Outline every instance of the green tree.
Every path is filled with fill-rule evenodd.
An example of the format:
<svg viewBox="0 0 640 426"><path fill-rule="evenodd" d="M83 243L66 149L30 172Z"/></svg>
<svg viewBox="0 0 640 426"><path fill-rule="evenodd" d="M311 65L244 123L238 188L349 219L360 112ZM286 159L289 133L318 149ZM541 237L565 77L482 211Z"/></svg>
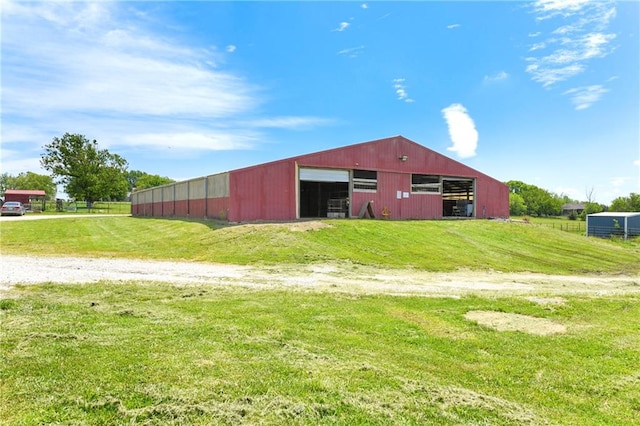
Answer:
<svg viewBox="0 0 640 426"><path fill-rule="evenodd" d="M609 210L617 212L640 212L640 194L636 193L630 193L629 197L619 197L613 200Z"/></svg>
<svg viewBox="0 0 640 426"><path fill-rule="evenodd" d="M46 195L46 200L52 200L56 198L57 188L51 177L47 175L43 175L30 172L21 173L17 176L12 178L11 183L11 187L6 189L38 190L44 190Z"/></svg>
<svg viewBox="0 0 640 426"><path fill-rule="evenodd" d="M509 208L511 216L521 216L527 214L527 207L522 196L517 193L509 193Z"/></svg>
<svg viewBox="0 0 640 426"><path fill-rule="evenodd" d="M581 220L585 220L587 215L590 214L599 213L604 211L604 206L598 203L594 202L588 202L584 203L584 210L581 212L580 217Z"/></svg>
<svg viewBox="0 0 640 426"><path fill-rule="evenodd" d="M128 184L128 189L129 191L133 191L137 186L137 180L142 176L146 174L146 173L139 170L130 170L132 171L128 171L126 175L126 179Z"/></svg>
<svg viewBox="0 0 640 426"><path fill-rule="evenodd" d="M160 186L171 183L175 181L167 177L164 177L157 175L144 174L146 175L141 176L137 181L136 189L145 189Z"/></svg>
<svg viewBox="0 0 640 426"><path fill-rule="evenodd" d="M14 177L7 173L4 173L0 174L0 196L4 198L4 196L6 189L13 189L13 183Z"/></svg>
<svg viewBox="0 0 640 426"><path fill-rule="evenodd" d="M161 186L167 184L175 182L175 181L167 177L165 177L155 174L156 175L149 174L138 170L134 170L127 173L127 179L129 186L130 191L145 189L153 187Z"/></svg>
<svg viewBox="0 0 640 426"><path fill-rule="evenodd" d="M563 202L562 198L534 185L527 184L520 181L509 181L505 183L510 187L510 193L519 195L523 200L526 207L526 214L534 216L551 216L560 214Z"/></svg>
<svg viewBox="0 0 640 426"><path fill-rule="evenodd" d="M65 192L73 198L93 202L99 200L120 200L125 198L128 186L125 176L127 168L127 163L125 159L104 149L99 149L97 141L90 141L83 135L66 133L60 138L54 137L52 142L44 146L45 151L41 158L41 164L43 168L51 172L54 178L58 178L58 183L65 185Z"/></svg>

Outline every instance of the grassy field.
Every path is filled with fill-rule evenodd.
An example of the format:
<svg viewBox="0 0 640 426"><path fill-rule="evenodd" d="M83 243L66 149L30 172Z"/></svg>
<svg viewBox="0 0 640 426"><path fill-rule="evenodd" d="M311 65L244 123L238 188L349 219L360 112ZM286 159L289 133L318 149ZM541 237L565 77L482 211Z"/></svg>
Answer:
<svg viewBox="0 0 640 426"><path fill-rule="evenodd" d="M640 294L537 295L537 300L513 296L416 297L275 289L263 290L235 287L132 282L105 282L81 285L41 284L15 287L0 296L0 425L54 424L223 424L339 424L537 425L541 424L628 425L640 419ZM0 222L2 254L93 256L200 261L258 265L346 263L450 272L457 269L566 274L589 273L640 274L640 243L636 241L602 240L531 224L483 221L333 221L231 226L215 222L105 217ZM500 331L471 317L471 313L532 323L515 331Z"/></svg>
<svg viewBox="0 0 640 426"><path fill-rule="evenodd" d="M2 317L0 423L21 425L44 424L437 424L505 424L629 425L640 416L640 355L640 296L566 298L563 304L544 305L517 298L425 298L224 289L205 286L172 286L160 284L103 283L91 285L45 285L18 287L0 305ZM465 313L477 310L527 315L565 325L567 333L544 336L520 332L501 332L465 319Z"/></svg>
<svg viewBox="0 0 640 426"><path fill-rule="evenodd" d="M356 264L438 271L490 269L507 272L526 271L559 274L606 272L611 273L640 273L640 242L592 238L532 224L490 221L398 221L336 220L290 224L273 224L229 226L221 222L134 218L130 217L100 217L95 218L51 219L40 221L5 221L0 224L3 253L28 253L36 255L110 256L149 259L164 259L246 264L296 264L350 262Z"/></svg>

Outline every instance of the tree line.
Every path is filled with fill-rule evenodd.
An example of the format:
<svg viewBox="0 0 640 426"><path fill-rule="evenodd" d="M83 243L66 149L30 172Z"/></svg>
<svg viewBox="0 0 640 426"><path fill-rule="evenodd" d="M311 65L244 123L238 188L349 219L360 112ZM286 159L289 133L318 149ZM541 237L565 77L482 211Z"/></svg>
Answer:
<svg viewBox="0 0 640 426"><path fill-rule="evenodd" d="M163 185L175 181L169 178L136 170L128 170L128 163L123 157L100 148L96 140L90 141L84 135L65 133L61 138L54 137L50 143L44 146L44 152L41 156L40 165L51 174L43 175L31 172L21 173L15 176L4 173L0 176L0 190L3 196L6 189L44 190L48 201L55 199L57 194L57 185L62 185L67 195L73 199L91 203L97 201L125 201L132 191Z"/></svg>
<svg viewBox="0 0 640 426"><path fill-rule="evenodd" d="M597 203L592 200L592 190L586 194L587 201L580 202L565 195L558 195L536 186L519 181L512 180L505 183L509 186L510 191L509 196L509 208L511 216L557 216L562 214L562 206L567 203L580 204L584 205L584 210L578 215L570 218L580 218L584 219L585 215L607 211L614 211L623 212L640 211L640 194L631 193L629 197L619 197L613 200L610 206Z"/></svg>

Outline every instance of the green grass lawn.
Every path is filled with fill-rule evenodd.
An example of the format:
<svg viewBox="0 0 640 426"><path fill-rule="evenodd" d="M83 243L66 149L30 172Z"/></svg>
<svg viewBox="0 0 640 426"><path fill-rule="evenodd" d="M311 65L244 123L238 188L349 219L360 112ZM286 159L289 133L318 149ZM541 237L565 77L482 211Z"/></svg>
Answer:
<svg viewBox="0 0 640 426"><path fill-rule="evenodd" d="M305 226L305 221L296 225L280 224L254 224L231 226L221 222L134 218L130 217L99 217L92 218L52 219L37 221L3 221L0 225L2 253L45 255L100 256L216 262L239 264L299 264L344 262L393 268L411 268L434 271L449 271L461 269L519 272L526 271L559 274L592 273L640 273L640 241L605 240L531 224L482 220L464 221L408 221L328 220L320 222L321 228L291 231L290 226Z"/></svg>
<svg viewBox="0 0 640 426"><path fill-rule="evenodd" d="M88 285L45 285L18 287L0 305L3 333L0 342L1 363L0 424L378 424L508 424L629 425L640 416L640 325L640 295L597 298L571 296L561 305L546 306L517 298L425 298L225 289L206 286L171 286L162 284L104 283ZM470 309L514 313L548 319L568 327L565 334L541 336L518 332L499 332L463 318Z"/></svg>
<svg viewBox="0 0 640 426"><path fill-rule="evenodd" d="M19 286L0 294L0 425L56 424L203 424L385 425L389 424L490 425L629 425L640 419L640 294L566 295L557 303L539 304L521 296L418 297L275 289L263 290L235 287L135 282L105 282L81 285L50 284ZM297 265L335 263L442 271L462 269L565 274L595 273L640 274L640 245L638 241L602 240L531 224L485 221L407 221L335 220L319 222L230 226L216 222L108 217L0 222L0 247L3 254L95 256L273 265ZM464 317L470 311L516 314L566 327L566 333L542 335L521 331L500 331Z"/></svg>

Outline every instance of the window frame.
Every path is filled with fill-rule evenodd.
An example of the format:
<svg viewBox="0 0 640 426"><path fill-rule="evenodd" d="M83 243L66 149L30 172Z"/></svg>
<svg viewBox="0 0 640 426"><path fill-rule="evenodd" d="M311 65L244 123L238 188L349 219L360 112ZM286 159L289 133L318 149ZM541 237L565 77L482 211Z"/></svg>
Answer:
<svg viewBox="0 0 640 426"><path fill-rule="evenodd" d="M418 195L442 195L443 177L440 175L433 175L427 174L411 173L411 193ZM438 182L420 183L414 183L414 177L418 177L437 178Z"/></svg>
<svg viewBox="0 0 640 426"><path fill-rule="evenodd" d="M368 170L354 169L352 173L352 178L353 192L368 193L377 193L377 171L373 170Z"/></svg>

